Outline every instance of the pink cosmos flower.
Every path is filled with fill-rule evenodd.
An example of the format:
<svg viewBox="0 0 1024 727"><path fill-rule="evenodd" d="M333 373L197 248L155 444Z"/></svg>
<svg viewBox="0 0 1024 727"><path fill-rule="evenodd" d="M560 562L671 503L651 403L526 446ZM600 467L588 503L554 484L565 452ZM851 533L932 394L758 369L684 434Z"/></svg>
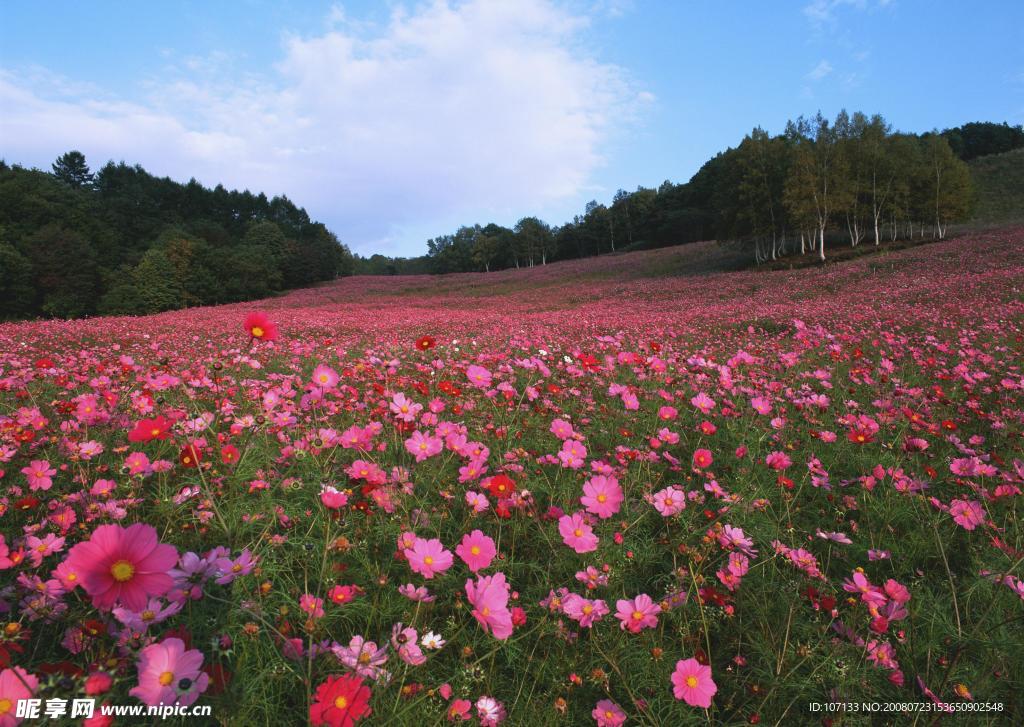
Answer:
<svg viewBox="0 0 1024 727"><path fill-rule="evenodd" d="M382 668L387 661L387 650L386 646L378 648L375 642L367 641L362 635L355 635L351 639L347 647L336 643L332 648L332 652L341 663L359 676L376 680L388 673Z"/></svg>
<svg viewBox="0 0 1024 727"><path fill-rule="evenodd" d="M510 588L502 572L491 576L478 577L475 582L471 579L466 581L465 588L468 600L473 608L472 614L481 625L485 632L492 633L496 639L505 640L510 636L513 630L512 616L507 607L510 592Z"/></svg>
<svg viewBox="0 0 1024 727"><path fill-rule="evenodd" d="M412 422L423 408L421 405L409 399L402 393L396 393L393 397L389 408L396 418L405 422Z"/></svg>
<svg viewBox="0 0 1024 727"><path fill-rule="evenodd" d="M667 487L655 493L651 497L655 509L664 517L670 517L675 515L685 509L686 505L685 493L673 487Z"/></svg>
<svg viewBox="0 0 1024 727"><path fill-rule="evenodd" d="M772 408L769 400L763 397L755 397L750 400L751 407L759 414L764 415L770 414Z"/></svg>
<svg viewBox="0 0 1024 727"><path fill-rule="evenodd" d="M711 676L711 668L701 664L693 658L679 660L671 677L673 688L673 693L676 699L685 701L688 705L700 707L707 709L711 706L712 698L717 691L717 687Z"/></svg>
<svg viewBox="0 0 1024 727"><path fill-rule="evenodd" d="M456 549L456 553L474 573L489 566L497 553L494 541L480 530L475 530L464 536L460 544Z"/></svg>
<svg viewBox="0 0 1024 727"><path fill-rule="evenodd" d="M592 528L586 522L582 512L577 512L572 515L564 515L559 518L558 527L564 543L574 549L575 553L582 554L596 550L600 539L593 533Z"/></svg>
<svg viewBox="0 0 1024 727"><path fill-rule="evenodd" d="M308 614L310 618L315 619L322 618L325 614L323 606L324 602L322 598L317 597L310 593L306 593L299 597L299 606L302 611Z"/></svg>
<svg viewBox="0 0 1024 727"><path fill-rule="evenodd" d="M199 650L186 650L184 642L177 638L168 638L161 642L149 645L140 652L137 664L139 684L130 690L129 694L138 698L148 705L169 704L192 705L208 687L209 677L202 669L203 655Z"/></svg>
<svg viewBox="0 0 1024 727"><path fill-rule="evenodd" d="M645 628L656 628L658 615L661 611L660 605L656 603L646 594L641 594L632 599L621 599L616 602L617 610L616 616L620 621L620 629L629 631L633 633L638 633Z"/></svg>
<svg viewBox="0 0 1024 727"><path fill-rule="evenodd" d="M453 556L451 552L445 549L441 541L435 538L428 540L416 537L412 548L405 551L411 569L425 578L430 579L437 573L442 573L450 568L453 563Z"/></svg>
<svg viewBox="0 0 1024 727"><path fill-rule="evenodd" d="M693 466L702 469L709 467L713 462L713 456L710 450L702 448L703 449L697 449L693 454Z"/></svg>
<svg viewBox="0 0 1024 727"><path fill-rule="evenodd" d="M323 485L320 494L320 499L323 505L329 509L339 509L345 506L348 502L348 495L338 490L334 487L329 485Z"/></svg>
<svg viewBox="0 0 1024 727"><path fill-rule="evenodd" d="M34 567L38 567L44 558L54 553L59 552L64 549L65 538L56 536L51 533L47 533L42 539L31 535L26 538L26 546L28 550L27 554L31 563Z"/></svg>
<svg viewBox="0 0 1024 727"><path fill-rule="evenodd" d="M325 389L333 389L337 384L339 380L339 376L334 369L324 364L320 364L314 370L312 376L312 382L315 387Z"/></svg>
<svg viewBox="0 0 1024 727"><path fill-rule="evenodd" d="M21 722L23 718L15 717L18 701L31 698L38 687L38 679L20 667L6 668L0 671L0 727L13 727Z"/></svg>
<svg viewBox="0 0 1024 727"><path fill-rule="evenodd" d="M412 583L403 585L398 588L399 593L412 601L428 603L436 600L436 596L432 594L425 586L416 586Z"/></svg>
<svg viewBox="0 0 1024 727"><path fill-rule="evenodd" d="M779 471L785 470L792 465L792 460L784 453L780 451L771 452L766 458L765 463L769 468Z"/></svg>
<svg viewBox="0 0 1024 727"><path fill-rule="evenodd" d="M703 413L706 414L715 408L716 402L704 393L702 392L691 399L691 404Z"/></svg>
<svg viewBox="0 0 1024 727"><path fill-rule="evenodd" d="M581 443L574 440L566 440L558 454L558 457L563 467L574 469L579 469L584 465L587 454L587 450Z"/></svg>
<svg viewBox="0 0 1024 727"><path fill-rule="evenodd" d="M950 504L949 511L956 523L967 530L972 530L985 523L985 511L981 503L973 500L955 499Z"/></svg>
<svg viewBox="0 0 1024 727"><path fill-rule="evenodd" d="M615 477L598 475L585 482L583 487L584 495L581 499L581 503L586 507L587 511L603 519L610 518L618 512L624 499L623 491Z"/></svg>
<svg viewBox="0 0 1024 727"><path fill-rule="evenodd" d="M410 438L405 441L405 447L415 458L416 462L420 462L441 452L443 448L443 441L437 437L426 436L418 430L413 432Z"/></svg>
<svg viewBox="0 0 1024 727"><path fill-rule="evenodd" d="M503 704L490 696L484 695L479 698L475 704L477 711L477 716L480 721L481 727L495 727L506 719L507 713Z"/></svg>
<svg viewBox="0 0 1024 727"><path fill-rule="evenodd" d="M26 475L30 491L49 490L52 486L52 476L56 474L56 469L52 468L47 460L34 460L20 471Z"/></svg>
<svg viewBox="0 0 1024 727"><path fill-rule="evenodd" d="M478 365L472 365L467 368L466 373L467 377L472 384L479 388L490 388L492 381L492 374L486 369Z"/></svg>
<svg viewBox="0 0 1024 727"><path fill-rule="evenodd" d="M478 514L487 510L490 505L489 501L484 494L474 491L467 491L465 497L467 504L473 508L474 513Z"/></svg>
<svg viewBox="0 0 1024 727"><path fill-rule="evenodd" d="M599 621L610 612L605 602L600 599L590 600L571 592L562 602L563 613L570 618L580 623L581 627L590 628L595 622Z"/></svg>
<svg viewBox="0 0 1024 727"><path fill-rule="evenodd" d="M572 438L575 434L572 425L561 419L555 419L550 426L550 432L560 439L565 440Z"/></svg>
<svg viewBox="0 0 1024 727"><path fill-rule="evenodd" d="M598 702L592 712L592 716L595 720L598 727L621 727L626 719L626 715L619 705L607 699L603 699Z"/></svg>
<svg viewBox="0 0 1024 727"><path fill-rule="evenodd" d="M138 523L125 528L115 524L100 525L92 534L89 540L78 543L70 550L65 562L79 576L82 587L92 598L95 607L105 611L118 604L136 612L145 607L148 597L162 595L172 587L174 581L167 572L177 564L178 554L174 546L159 543L156 529L146 524Z"/></svg>

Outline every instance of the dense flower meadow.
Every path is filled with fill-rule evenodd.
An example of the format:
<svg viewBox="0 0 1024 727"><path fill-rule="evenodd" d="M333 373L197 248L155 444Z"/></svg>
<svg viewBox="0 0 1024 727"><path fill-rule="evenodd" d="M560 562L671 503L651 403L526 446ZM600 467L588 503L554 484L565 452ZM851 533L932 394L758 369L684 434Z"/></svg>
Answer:
<svg viewBox="0 0 1024 727"><path fill-rule="evenodd" d="M512 724L867 723L868 716L809 710L812 702L928 703L934 711L920 717L998 724L1024 720L1024 537L1019 518L1024 477L1024 229L944 242L813 271L666 276L700 246L485 275L352 279L262 302L149 316L0 325L0 727L17 724L17 700L92 697L100 704L210 704L215 724ZM88 725L112 723L97 712Z"/></svg>

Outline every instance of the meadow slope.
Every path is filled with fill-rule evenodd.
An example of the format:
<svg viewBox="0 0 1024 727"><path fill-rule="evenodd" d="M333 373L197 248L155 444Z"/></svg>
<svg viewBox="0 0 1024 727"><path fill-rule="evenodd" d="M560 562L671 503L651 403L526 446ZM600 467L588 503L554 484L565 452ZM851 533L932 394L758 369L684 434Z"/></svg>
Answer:
<svg viewBox="0 0 1024 727"><path fill-rule="evenodd" d="M553 724L825 724L930 723L942 713L976 724L1014 724L1024 719L1024 529L1020 524L1024 463L1024 229L1015 227L825 266L789 271L715 271L734 262L711 242L489 274L349 278L259 302L133 317L0 324L0 653L0 726L19 698L93 698L105 704L209 704L213 715L187 724ZM811 702L888 702L884 715L811 711Z"/></svg>

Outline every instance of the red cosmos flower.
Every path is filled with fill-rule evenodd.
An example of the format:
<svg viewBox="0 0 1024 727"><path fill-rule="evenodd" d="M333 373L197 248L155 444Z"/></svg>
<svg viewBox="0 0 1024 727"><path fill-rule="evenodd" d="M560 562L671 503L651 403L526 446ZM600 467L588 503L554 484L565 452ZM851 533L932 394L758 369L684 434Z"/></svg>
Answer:
<svg viewBox="0 0 1024 727"><path fill-rule="evenodd" d="M492 477L487 480L486 487L490 493L496 497L503 498L508 498L517 490L514 481L506 475L499 474Z"/></svg>
<svg viewBox="0 0 1024 727"><path fill-rule="evenodd" d="M252 312L246 316L243 325L245 329L254 339L258 339L262 341L275 341L278 337L278 330L276 326L264 312Z"/></svg>
<svg viewBox="0 0 1024 727"><path fill-rule="evenodd" d="M238 462L240 457L240 452L234 445L228 444L221 449L221 459L224 464L233 464Z"/></svg>
<svg viewBox="0 0 1024 727"><path fill-rule="evenodd" d="M182 449L179 456L179 460L182 465L189 468L193 468L198 466L202 459L202 453L199 447L193 444L189 444Z"/></svg>
<svg viewBox="0 0 1024 727"><path fill-rule="evenodd" d="M848 434L848 440L856 444L864 444L873 442L872 433L861 429L853 429Z"/></svg>
<svg viewBox="0 0 1024 727"><path fill-rule="evenodd" d="M147 442L155 439L160 440L167 440L170 436L170 431L174 422L161 415L151 419L144 419L139 421L129 433L128 438L129 442Z"/></svg>
<svg viewBox="0 0 1024 727"><path fill-rule="evenodd" d="M428 350L432 348L437 344L434 338L428 335L424 335L418 339L415 344L416 348L422 351Z"/></svg>
<svg viewBox="0 0 1024 727"><path fill-rule="evenodd" d="M40 369L47 369L54 368L54 364L50 359L46 358L41 358L36 360L34 364L35 368Z"/></svg>
<svg viewBox="0 0 1024 727"><path fill-rule="evenodd" d="M368 704L371 690L363 684L363 679L355 674L347 674L341 677L330 677L316 688L314 703L310 707L310 722L314 725L327 725L331 727L349 727L370 714L371 710Z"/></svg>

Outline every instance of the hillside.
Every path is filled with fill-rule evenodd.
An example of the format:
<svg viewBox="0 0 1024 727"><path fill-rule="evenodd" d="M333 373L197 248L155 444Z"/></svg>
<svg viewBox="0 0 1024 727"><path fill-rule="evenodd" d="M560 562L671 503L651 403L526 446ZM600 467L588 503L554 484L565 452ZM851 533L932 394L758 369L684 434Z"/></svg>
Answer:
<svg viewBox="0 0 1024 727"><path fill-rule="evenodd" d="M972 216L973 221L996 222L1014 221L1024 219L1024 148L1003 153L980 157L969 162L971 174L975 189L975 198Z"/></svg>
<svg viewBox="0 0 1024 727"><path fill-rule="evenodd" d="M483 274L349 278L259 301L149 315L0 324L0 586L8 623L0 650L20 671L0 670L0 697L75 698L100 683L105 704L155 704L164 692L211 711L195 724L290 724L356 699L369 724L441 725L481 707L507 717L506 725L591 725L594 712L648 725L817 723L812 703L946 704L1024 715L1021 607L1024 350L1024 227L976 234L805 270L711 272L705 261L727 251L711 243ZM704 698L674 688L689 675L706 679Z"/></svg>

